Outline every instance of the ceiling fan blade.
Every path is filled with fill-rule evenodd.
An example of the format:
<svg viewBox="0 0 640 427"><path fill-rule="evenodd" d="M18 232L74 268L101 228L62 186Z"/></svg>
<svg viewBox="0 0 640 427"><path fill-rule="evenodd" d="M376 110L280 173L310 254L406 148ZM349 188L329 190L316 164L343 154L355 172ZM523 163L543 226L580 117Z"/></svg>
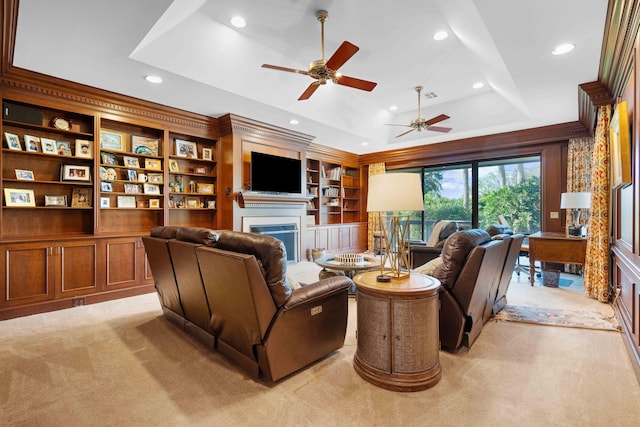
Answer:
<svg viewBox="0 0 640 427"><path fill-rule="evenodd" d="M342 75L337 79L336 84L343 85L367 91L372 91L376 87L377 83L359 79Z"/></svg>
<svg viewBox="0 0 640 427"><path fill-rule="evenodd" d="M450 117L444 114L441 114L437 116L423 122L427 125L428 126L429 126L439 122L450 118Z"/></svg>
<svg viewBox="0 0 640 427"><path fill-rule="evenodd" d="M427 130L431 131L442 132L446 133L452 130L452 128L444 127L433 126L429 126L428 125Z"/></svg>
<svg viewBox="0 0 640 427"><path fill-rule="evenodd" d="M396 138L402 137L403 136L409 133L414 131L415 129L415 128L400 134L395 137Z"/></svg>
<svg viewBox="0 0 640 427"><path fill-rule="evenodd" d="M326 67L330 69L335 71L339 68L351 58L360 48L347 41L344 41L336 51L326 63Z"/></svg>
<svg viewBox="0 0 640 427"><path fill-rule="evenodd" d="M263 64L262 67L281 71L290 72L299 74L308 75L308 72L306 71L295 69L278 66L267 64Z"/></svg>
<svg viewBox="0 0 640 427"><path fill-rule="evenodd" d="M384 125L397 126L408 127L412 127L411 125L399 124L386 124Z"/></svg>
<svg viewBox="0 0 640 427"><path fill-rule="evenodd" d="M298 99L299 100L305 100L310 98L312 94L316 91L319 86L319 82L312 82L307 88Z"/></svg>

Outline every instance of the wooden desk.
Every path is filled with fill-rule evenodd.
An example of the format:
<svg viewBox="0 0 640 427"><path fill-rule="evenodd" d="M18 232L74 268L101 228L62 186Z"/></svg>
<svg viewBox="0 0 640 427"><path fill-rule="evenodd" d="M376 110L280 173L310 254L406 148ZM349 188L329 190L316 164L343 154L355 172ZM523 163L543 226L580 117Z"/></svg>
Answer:
<svg viewBox="0 0 640 427"><path fill-rule="evenodd" d="M423 390L434 386L441 380L442 370L439 361L439 301L438 290L441 283L435 278L415 273L404 279L393 279L389 282L377 282L376 277L381 272L373 271L356 275L354 281L357 287L357 349L354 359L354 368L363 379L377 386L396 391L414 391Z"/></svg>
<svg viewBox="0 0 640 427"><path fill-rule="evenodd" d="M560 232L538 232L528 236L529 243L530 273L530 282L532 287L534 285L535 271L534 265L536 260L556 263L581 264L585 264L587 238L568 236L564 233Z"/></svg>

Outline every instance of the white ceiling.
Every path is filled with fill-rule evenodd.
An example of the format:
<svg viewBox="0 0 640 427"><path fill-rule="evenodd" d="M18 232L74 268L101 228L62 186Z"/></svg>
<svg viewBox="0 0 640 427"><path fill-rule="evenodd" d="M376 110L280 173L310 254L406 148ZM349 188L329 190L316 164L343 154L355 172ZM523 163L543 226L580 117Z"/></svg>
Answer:
<svg viewBox="0 0 640 427"><path fill-rule="evenodd" d="M83 0L20 0L14 59L15 66L218 118L228 112L315 136L316 143L359 154L382 151L578 120L578 84L596 81L608 0L403 0L397 3L386 0L269 0ZM330 12L325 25L325 57L329 58L345 39L361 48L340 70L342 74L379 83L372 93L330 83L320 87L308 101L296 100L313 80L308 76L262 68L263 63L306 70L310 62L321 58L320 24L314 14L320 8ZM407 124L418 116L416 86L437 94L436 98L421 97L423 119L445 113L452 118L437 124L454 128L448 135L426 130L395 139L406 128L385 125L389 123ZM556 45L568 42L577 45L573 52L560 56L550 54ZM236 29L228 22L233 15L242 15L247 22L246 28ZM142 78L150 73L162 76L164 83L153 86ZM431 38L437 30L447 30L451 36L439 43ZM481 90L471 89L477 80L486 84ZM394 103L399 109L393 113L387 108ZM299 125L290 125L290 119L299 119Z"/></svg>

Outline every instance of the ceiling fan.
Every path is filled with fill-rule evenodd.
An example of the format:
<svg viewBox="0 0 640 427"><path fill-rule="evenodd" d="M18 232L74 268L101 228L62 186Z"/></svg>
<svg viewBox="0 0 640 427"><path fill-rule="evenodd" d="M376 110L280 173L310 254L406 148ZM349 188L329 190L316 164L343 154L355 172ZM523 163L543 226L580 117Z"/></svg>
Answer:
<svg viewBox="0 0 640 427"><path fill-rule="evenodd" d="M328 16L328 12L324 10L318 10L315 15L321 24L322 59L311 62L308 71L294 69L267 64L263 64L262 67L267 68L311 76L317 81L312 82L297 100L305 100L310 98L320 85L324 85L329 80L333 81L334 83L367 91L373 90L377 83L342 75L337 70L352 57L359 49L358 47L348 41L344 41L333 55L327 60L325 60L324 49L324 22Z"/></svg>
<svg viewBox="0 0 640 427"><path fill-rule="evenodd" d="M440 132L448 132L453 129L448 127L432 126L435 124L450 118L446 114L441 114L428 120L422 119L420 115L421 111L420 98L420 94L422 90L422 86L418 86L414 89L418 92L418 117L409 124L408 125L392 124L387 124L393 126L401 126L413 128L396 136L398 138L416 130L419 132L426 130Z"/></svg>

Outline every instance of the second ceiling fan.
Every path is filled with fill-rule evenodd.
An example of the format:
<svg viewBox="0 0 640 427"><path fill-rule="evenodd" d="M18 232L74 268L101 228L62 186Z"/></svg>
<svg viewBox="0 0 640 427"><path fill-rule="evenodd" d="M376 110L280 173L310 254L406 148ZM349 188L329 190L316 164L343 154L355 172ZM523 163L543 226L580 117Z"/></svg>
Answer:
<svg viewBox="0 0 640 427"><path fill-rule="evenodd" d="M324 23L328 16L328 12L324 10L318 10L315 15L321 24L322 59L313 61L310 65L308 71L289 68L267 64L263 64L262 67L267 68L311 76L315 81L311 83L297 100L305 100L310 98L320 85L324 85L329 79L337 84L367 91L371 91L376 87L377 83L342 75L337 70L345 63L360 49L356 46L348 41L343 42L335 53L327 60L325 60L324 49Z"/></svg>
<svg viewBox="0 0 640 427"><path fill-rule="evenodd" d="M393 124L387 124L393 126L397 126L410 127L411 129L396 136L398 138L416 130L419 132L426 130L446 133L452 130L452 128L438 126L434 126L435 124L450 118L450 117L444 114L441 114L428 120L421 118L421 110L420 95L422 90L422 86L414 87L418 94L418 117L412 121L407 125Z"/></svg>

